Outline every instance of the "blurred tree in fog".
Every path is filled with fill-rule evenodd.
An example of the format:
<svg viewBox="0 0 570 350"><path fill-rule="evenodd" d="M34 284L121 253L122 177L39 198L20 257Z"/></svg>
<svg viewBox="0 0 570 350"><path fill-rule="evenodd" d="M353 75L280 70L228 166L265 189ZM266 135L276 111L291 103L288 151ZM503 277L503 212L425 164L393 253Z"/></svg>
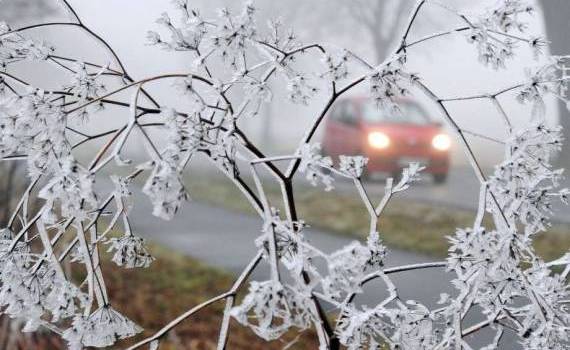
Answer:
<svg viewBox="0 0 570 350"><path fill-rule="evenodd" d="M385 59L387 53L392 47L394 38L397 38L403 22L407 20L406 14L413 2L409 0L387 0L383 1L375 0L331 0L346 13L348 21L350 22L349 26L358 26L367 35L377 63L379 63Z"/></svg>
<svg viewBox="0 0 570 350"><path fill-rule="evenodd" d="M556 55L566 55L570 53L570 0L540 0L544 15L547 35L550 42L550 46L551 54ZM566 142L560 156L560 164L566 167L570 167L570 114L567 107L561 103L559 108L560 112L560 124L564 127L564 131Z"/></svg>
<svg viewBox="0 0 570 350"><path fill-rule="evenodd" d="M394 44L393 40L399 36L402 25L407 19L407 14L416 0L315 0L313 1L300 1L298 15L309 17L310 22L317 22L320 26L322 39L329 41L333 40L341 46L350 47L363 51L358 54L373 55L374 60L378 63L382 62ZM319 11L309 10L318 6ZM355 40L355 38L363 38L363 40ZM349 46L344 42L350 42Z"/></svg>
<svg viewBox="0 0 570 350"><path fill-rule="evenodd" d="M2 16L1 20L8 21L14 20L18 21L23 20L29 20L40 19L52 13L54 9L53 5L54 1L34 0L0 0L0 11Z"/></svg>

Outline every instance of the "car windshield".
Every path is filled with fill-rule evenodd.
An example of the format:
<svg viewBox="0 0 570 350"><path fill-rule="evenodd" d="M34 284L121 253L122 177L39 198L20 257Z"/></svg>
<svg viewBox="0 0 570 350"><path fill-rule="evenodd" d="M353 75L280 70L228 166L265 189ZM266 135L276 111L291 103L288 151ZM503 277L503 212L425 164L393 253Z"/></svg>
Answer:
<svg viewBox="0 0 570 350"><path fill-rule="evenodd" d="M431 123L424 110L420 108L420 106L414 103L406 102L399 104L399 111L392 111L380 108L373 102L371 101L364 104L362 113L364 122L375 123L385 122L388 123L400 123L422 125L426 125Z"/></svg>

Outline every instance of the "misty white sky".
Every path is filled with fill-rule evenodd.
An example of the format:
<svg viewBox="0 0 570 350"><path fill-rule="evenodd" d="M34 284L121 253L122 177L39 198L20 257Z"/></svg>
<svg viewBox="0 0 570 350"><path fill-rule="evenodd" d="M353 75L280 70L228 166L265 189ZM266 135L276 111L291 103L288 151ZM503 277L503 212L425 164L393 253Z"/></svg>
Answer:
<svg viewBox="0 0 570 350"><path fill-rule="evenodd" d="M138 78L155 74L188 71L192 59L186 55L161 51L156 48L145 45L146 30L158 28L154 22L161 12L172 10L171 0L99 0L95 1L71 0L77 11L86 23L109 42L116 50L133 76ZM454 35L435 40L430 44L410 51L409 71L416 72L439 94L446 97L494 90L524 80L524 68L538 65L527 47L521 46L516 60L512 61L508 72L499 72L481 66L477 61L474 47L470 46L463 35ZM304 42L320 41L324 40L332 44L343 46L362 54L371 54L366 40L355 40L350 28L346 28L348 35L328 37L322 25L291 9L291 4L297 4L298 0L279 1L259 0L257 3L263 15L288 17L296 26L304 26L300 31ZM270 137L285 141L291 149L307 124L311 121L312 115L320 109L322 103L314 103L308 108L301 108L279 103L271 109L286 113L272 114ZM497 114L489 103L475 102L450 107L459 122L465 128L500 138L504 137ZM107 61L101 50L94 52L92 40L71 30L65 30L64 41L55 43L72 56L77 56L77 50L82 51L86 59L97 61ZM424 23L411 35L420 36L435 31L453 27L459 23L451 18L445 11L429 9L425 12ZM325 12L329 22L343 23L343 18L335 18L335 11L330 9L330 2L319 0L306 0L305 4L313 6L313 13ZM490 162L496 162L503 156L501 147L483 142L476 142L476 147ZM504 101L511 114L522 121L529 117L529 108L520 105L510 97ZM474 12L494 1L451 0L446 3ZM224 0L194 1L197 6L202 5L204 14L213 14L215 9ZM258 118L245 124L260 139L267 125ZM539 12L530 23L529 33L543 34L543 23ZM162 89L155 88L156 93L167 98L169 94ZM550 108L549 119L558 119L554 108ZM51 40L57 36L53 30L46 36ZM241 1L231 1L233 7ZM431 108L435 117L437 110ZM551 100L549 107L555 106ZM456 162L460 162L460 157L456 157Z"/></svg>

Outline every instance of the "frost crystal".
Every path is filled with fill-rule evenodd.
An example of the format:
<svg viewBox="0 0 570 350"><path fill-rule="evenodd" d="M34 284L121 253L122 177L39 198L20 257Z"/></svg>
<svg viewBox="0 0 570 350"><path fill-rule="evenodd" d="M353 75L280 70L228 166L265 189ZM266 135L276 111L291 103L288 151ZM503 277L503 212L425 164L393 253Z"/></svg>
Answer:
<svg viewBox="0 0 570 350"><path fill-rule="evenodd" d="M305 224L304 222L296 222L290 223L281 219L278 211L274 209L273 214L272 221L265 223L263 231L265 233L256 240L256 245L265 251L265 256L268 258L270 249L270 236L274 234L277 254L282 261L285 267L290 271L292 271L294 276L299 276L303 271L314 270L311 262L313 255L309 248L310 246L304 236L303 231Z"/></svg>
<svg viewBox="0 0 570 350"><path fill-rule="evenodd" d="M19 33L13 33L10 27L4 22L0 21L0 68L5 69L10 65L25 60L45 60L54 49L44 43L39 42L25 37Z"/></svg>
<svg viewBox="0 0 570 350"><path fill-rule="evenodd" d="M328 70L322 75L328 77L335 81L341 80L347 78L349 73L348 70L349 53L345 50L338 50L332 54L326 54L323 59L323 62L327 69Z"/></svg>
<svg viewBox="0 0 570 350"><path fill-rule="evenodd" d="M201 142L206 136L206 131L204 126L199 119L199 115L198 113L187 116L181 116L173 109L166 109L163 113L165 116L165 122L167 130L168 144L167 149L172 150L178 153L183 152L193 152L201 146ZM199 101L198 105L202 105Z"/></svg>
<svg viewBox="0 0 570 350"><path fill-rule="evenodd" d="M147 32L147 39L150 45L157 45L166 50L181 51L187 51L196 52L206 33L206 24L197 10L191 10L188 4L175 3L182 16L181 22L179 26L173 23L167 13L163 13L161 17L156 22L162 25L170 34L170 40L163 39L160 34L152 31Z"/></svg>
<svg viewBox="0 0 570 350"><path fill-rule="evenodd" d="M517 93L517 100L522 103L529 103L533 106L532 111L534 116L540 118L544 117L546 108L544 97L548 94L552 94L560 98L565 98L567 90L567 83L558 78L561 72L565 72L567 69L568 57L558 57L551 59L548 63L541 67L534 69L526 69L526 73L528 80L522 89Z"/></svg>
<svg viewBox="0 0 570 350"><path fill-rule="evenodd" d="M381 65L369 74L367 78L371 98L378 107L391 112L395 112L399 111L398 100L407 95L411 86L418 78L416 75L405 73L402 67L402 62L405 62L405 57L403 56L394 61Z"/></svg>
<svg viewBox="0 0 570 350"><path fill-rule="evenodd" d="M154 259L148 252L143 238L130 235L126 235L120 238L113 238L109 240L110 246L108 252L115 251L112 260L119 266L123 266L126 268L148 268Z"/></svg>
<svg viewBox="0 0 570 350"><path fill-rule="evenodd" d="M303 330L309 327L312 319L309 307L310 298L302 292L294 291L278 282L272 281L267 281L263 282L251 282L249 292L244 299L241 305L233 308L231 312L233 317L243 325L251 327L257 335L266 340L272 340L277 339L293 327ZM254 319L256 323L251 323L250 319Z"/></svg>
<svg viewBox="0 0 570 350"><path fill-rule="evenodd" d="M79 315L74 318L72 327L67 330L63 333L63 337L68 343L70 350L81 350L86 346L99 348L111 346L118 340L130 337L140 333L142 329L108 305L101 307L87 317Z"/></svg>
<svg viewBox="0 0 570 350"><path fill-rule="evenodd" d="M64 162L54 175L54 177L40 190L39 197L46 200L46 206L53 210L56 203L60 204L63 216L72 217L76 216L84 219L88 214L86 210L88 208L87 204L93 207L97 205L97 199L92 187L94 182L93 177L72 158L69 157L61 161Z"/></svg>
<svg viewBox="0 0 570 350"><path fill-rule="evenodd" d="M312 145L306 144L301 147L299 151L301 161L300 163L299 170L304 173L307 179L313 186L317 186L319 181L325 185L325 189L328 191L333 189L333 180L332 176L326 173L326 169L332 167L333 163L331 157L323 157L320 153L321 148L320 144L317 143Z"/></svg>
<svg viewBox="0 0 570 350"><path fill-rule="evenodd" d="M340 171L346 174L347 176L355 178L359 178L361 177L368 162L368 158L360 156L348 156L340 155Z"/></svg>
<svg viewBox="0 0 570 350"><path fill-rule="evenodd" d="M404 168L402 172L402 176L400 180L393 190L396 192L400 192L408 189L411 184L419 180L421 171L425 169L425 167L419 164L414 162L415 163L410 163L408 167Z"/></svg>
<svg viewBox="0 0 570 350"><path fill-rule="evenodd" d="M533 7L528 5L526 1L518 0L505 0L498 2L496 7L490 10L471 25L472 29L467 35L468 42L475 44L477 48L480 62L495 69L505 68L507 60L511 59L514 55L515 41L516 36L508 35L514 32L525 33L527 26L524 17L534 12ZM540 49L541 41L534 38L528 41L535 53Z"/></svg>
<svg viewBox="0 0 570 350"><path fill-rule="evenodd" d="M29 88L21 97L0 97L0 156L4 157L14 155L28 154L27 162L30 175L33 178L47 171L57 171L55 164L68 158L71 150L65 136L66 118L61 108L50 102L53 97L41 90Z"/></svg>
<svg viewBox="0 0 570 350"><path fill-rule="evenodd" d="M108 68L103 68L95 73L90 73L84 63L77 63L73 77L73 81L69 86L65 87L76 96L80 104L84 104L86 101L97 98L105 92L106 88L104 84L100 82L100 77Z"/></svg>
<svg viewBox="0 0 570 350"><path fill-rule="evenodd" d="M130 179L124 177L114 176L114 175L110 177L112 182L115 186L115 193L120 197L128 197L132 194L129 188L131 181Z"/></svg>
<svg viewBox="0 0 570 350"><path fill-rule="evenodd" d="M310 85L307 78L301 75L296 75L289 78L288 81L287 88L289 93L288 96L290 100L294 103L304 105L308 105L311 99L314 97L318 90L316 87Z"/></svg>
<svg viewBox="0 0 570 350"><path fill-rule="evenodd" d="M391 349L410 349L425 350L434 349L440 340L439 333L435 332L436 320L426 307L415 302L408 302L408 306L402 303L396 308L387 308L381 305L374 308L364 308L360 310L353 308L346 308L341 315L337 330L341 343L351 350L366 349L381 349L383 343L388 343Z"/></svg>
<svg viewBox="0 0 570 350"><path fill-rule="evenodd" d="M532 246L532 238L546 227L551 210L551 198L557 198L555 187L562 172L551 169L549 161L554 151L560 148L560 130L552 130L539 123L518 132L507 145L508 157L496 170L488 185L495 197L488 198L489 211L493 216L498 229L487 231L481 227L456 231L456 235L450 238L451 243L448 265L458 276L454 283L460 292L459 302L468 299L481 306L487 315L518 315L521 320L518 324L518 331L526 335L523 341L526 349L533 349L540 345L555 348L566 341L567 336L561 336L565 331L568 315L563 300L569 296L566 284L559 275L552 276L542 259L536 255ZM521 227L522 232L516 233L516 227ZM544 323L545 319L558 321Z"/></svg>
<svg viewBox="0 0 570 350"><path fill-rule="evenodd" d="M220 19L222 23L208 40L211 47L219 55L233 67L241 67L246 62L242 62L244 55L256 33L255 14L256 10L252 3L247 3L245 6L241 15L236 16L232 16L228 9L222 9L219 13Z"/></svg>
<svg viewBox="0 0 570 350"><path fill-rule="evenodd" d="M512 39L496 40L485 28L475 27L470 32L467 37L469 42L476 44L479 55L479 61L486 65L488 65L495 69L505 68L506 61L514 56L514 49L515 43Z"/></svg>
<svg viewBox="0 0 570 350"><path fill-rule="evenodd" d="M162 160L154 162L152 174L148 179L143 188L143 192L150 198L153 204L153 215L168 220L172 219L184 201L188 199L187 194L176 167L173 163L176 159L170 159L170 161Z"/></svg>
<svg viewBox="0 0 570 350"><path fill-rule="evenodd" d="M547 263L534 250L534 240L548 228L556 202L569 203L570 190L558 188L564 173L550 164L563 143L562 130L545 122L546 97L553 96L568 103L568 56L550 58L537 68L527 70L526 82L475 96L440 96L430 83L408 72L414 47L461 32L476 49L483 65L506 69L521 46L540 56L547 43L543 38L527 35L527 18L534 10L522 0L502 0L480 16L460 12L438 1L418 0L401 37L393 38L400 44L377 66L349 51L318 43L304 44L279 20L269 20L266 26L256 23L256 9L248 2L239 14L223 8L215 18L206 18L186 0L173 0L177 15L163 13L157 20L158 30L147 33L148 44L187 55L190 71L133 80L117 51L89 28L67 0L60 3L76 18L70 23L39 23L13 30L0 21L0 160L15 162L24 158L29 182L0 233L0 312L22 324L25 332L39 331L41 326L61 334L71 349L113 346L119 340L137 334L142 329L112 308L104 276L102 246L106 241L114 263L125 268L148 267L154 259L147 250L144 239L133 235L130 213L137 177L147 178L142 189L152 203L153 215L170 220L188 198L183 181L194 158L205 158L233 182L263 220L256 253L231 289L192 309L138 345L157 350L159 340L186 318L222 299L226 304L218 345L228 344L230 316L266 340L278 339L289 331L314 330L322 350L342 347L351 350L388 348L395 350L471 349L469 337L492 334L483 350L503 348L508 338L526 350L568 348L570 253ZM474 224L450 235L447 260L390 267L384 267L387 250L378 231L386 205L418 179L423 167L414 162L404 169L400 180L387 179L382 198L359 179L365 175L368 158L352 153L334 160L323 154L315 138L332 105L361 86L368 85L368 97L379 107L395 114L406 95L421 94L441 111L457 135L480 183L480 199ZM350 180L343 185L354 186L369 220L367 239L325 251L313 244L297 201L297 179L303 175L313 184L332 190L333 174ZM309 128L295 152L275 156L253 142L245 125L251 117L267 118L261 105L283 95L284 86L290 101L302 105L328 101L310 121ZM483 173L464 130L448 104L467 100L493 102L506 126L505 157L491 174ZM72 25L109 51L113 66L89 58L89 64L26 36L46 26ZM430 268L447 269L453 291L441 294L435 310L415 300L403 300L397 274ZM20 78L19 61L35 64L40 60L72 78L50 90L35 87L32 73ZM421 37L415 23L429 7L442 7L461 24L457 28ZM512 123L503 102L508 93L533 109L532 121ZM176 107L165 107L148 85L172 80L171 90L179 93ZM126 112L111 125L84 117L108 105ZM134 132L143 146L138 165L120 157L125 145L132 144ZM244 299L236 298L258 267L270 267L270 279L251 282ZM361 294L380 287L385 290L369 305L362 305ZM278 181L281 197L277 202L266 186ZM125 233L120 237L109 239L122 223Z"/></svg>
<svg viewBox="0 0 570 350"><path fill-rule="evenodd" d="M384 248L380 246L375 246L369 247L357 242L353 242L340 250L331 254L327 260L329 275L323 279L323 287L326 293L332 298L342 300L346 293L361 293L360 284L364 278L368 268L381 266L384 254ZM375 244L373 238L370 243Z"/></svg>
<svg viewBox="0 0 570 350"><path fill-rule="evenodd" d="M552 200L558 197L563 199L565 191L554 191L562 177L562 172L558 170L552 170L550 166L550 158L560 149L562 136L559 128L550 128L541 123L535 123L525 130L520 131L509 140L508 145L510 152L509 157L502 163L496 167L495 173L491 179L490 185L494 193L500 194L498 200L506 216L525 225L525 235L529 236L545 229L548 222L548 218L551 214Z"/></svg>

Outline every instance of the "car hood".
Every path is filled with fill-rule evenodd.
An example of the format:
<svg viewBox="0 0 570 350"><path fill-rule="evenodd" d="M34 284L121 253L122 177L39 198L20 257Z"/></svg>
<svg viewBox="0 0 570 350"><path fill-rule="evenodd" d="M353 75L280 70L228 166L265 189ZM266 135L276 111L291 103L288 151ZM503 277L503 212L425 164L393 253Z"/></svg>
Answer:
<svg viewBox="0 0 570 350"><path fill-rule="evenodd" d="M373 124L367 125L363 128L368 132L379 131L384 133L392 139L408 139L413 138L421 140L428 140L431 142L432 138L436 135L443 132L442 128L440 126L431 124L423 125L397 123L399 124Z"/></svg>

